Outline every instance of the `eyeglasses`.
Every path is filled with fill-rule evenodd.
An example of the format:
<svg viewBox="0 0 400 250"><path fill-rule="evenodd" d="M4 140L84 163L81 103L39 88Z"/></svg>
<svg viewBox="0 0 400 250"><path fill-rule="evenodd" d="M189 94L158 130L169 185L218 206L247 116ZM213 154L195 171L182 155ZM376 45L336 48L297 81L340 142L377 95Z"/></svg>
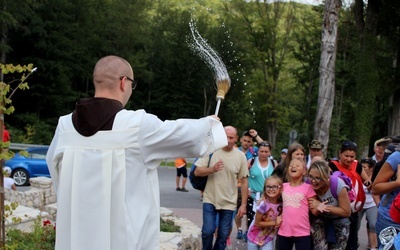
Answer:
<svg viewBox="0 0 400 250"><path fill-rule="evenodd" d="M271 147L271 144L267 142L262 142L258 144L259 148L261 146L267 147Z"/></svg>
<svg viewBox="0 0 400 250"><path fill-rule="evenodd" d="M127 76L120 76L120 78L118 79L123 80L124 77L128 80L132 82L132 90L134 90L135 89L137 85L137 81L135 81L135 80L130 78Z"/></svg>
<svg viewBox="0 0 400 250"><path fill-rule="evenodd" d="M318 183L323 180L321 177L315 177L311 175L308 175L307 177L310 181L314 181Z"/></svg>
<svg viewBox="0 0 400 250"><path fill-rule="evenodd" d="M277 190L280 188L281 188L281 186L273 185L274 186L267 185L265 188L267 191L270 190L276 191Z"/></svg>
<svg viewBox="0 0 400 250"><path fill-rule="evenodd" d="M342 144L342 151L346 150L347 149L353 150L357 150L357 144L353 142L349 141L344 141Z"/></svg>

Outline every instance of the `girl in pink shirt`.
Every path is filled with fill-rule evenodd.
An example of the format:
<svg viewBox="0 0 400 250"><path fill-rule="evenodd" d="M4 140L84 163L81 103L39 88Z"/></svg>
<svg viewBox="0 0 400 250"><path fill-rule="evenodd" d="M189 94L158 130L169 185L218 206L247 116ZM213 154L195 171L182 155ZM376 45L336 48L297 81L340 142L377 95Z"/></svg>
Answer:
<svg viewBox="0 0 400 250"><path fill-rule="evenodd" d="M282 194L283 204L282 222L278 232L277 241L277 249L292 249L294 244L296 250L307 250L311 249L311 238L310 229L309 212L308 199L316 199L316 194L311 185L304 182L304 178L306 173L306 166L304 161L299 159L292 159L287 172L288 183L283 183L283 190ZM313 214L317 214L317 209L310 209Z"/></svg>

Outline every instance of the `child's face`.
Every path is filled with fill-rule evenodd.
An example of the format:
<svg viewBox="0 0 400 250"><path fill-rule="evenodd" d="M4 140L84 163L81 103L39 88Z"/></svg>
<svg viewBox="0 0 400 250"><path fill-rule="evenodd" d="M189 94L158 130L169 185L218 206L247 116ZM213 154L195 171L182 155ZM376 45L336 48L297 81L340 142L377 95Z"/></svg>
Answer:
<svg viewBox="0 0 400 250"><path fill-rule="evenodd" d="M368 163L362 163L362 166L366 174L370 177L372 176L373 169L374 168L370 167Z"/></svg>
<svg viewBox="0 0 400 250"><path fill-rule="evenodd" d="M304 159L304 152L300 149L298 149L292 153L292 159L300 159L300 160Z"/></svg>
<svg viewBox="0 0 400 250"><path fill-rule="evenodd" d="M288 170L289 175L292 179L296 179L301 178L305 175L305 167L304 163L303 163L299 160L296 159L291 161Z"/></svg>
<svg viewBox="0 0 400 250"><path fill-rule="evenodd" d="M282 190L282 186L280 182L276 179L270 179L266 181L265 191L266 195L271 198L277 197L281 194Z"/></svg>

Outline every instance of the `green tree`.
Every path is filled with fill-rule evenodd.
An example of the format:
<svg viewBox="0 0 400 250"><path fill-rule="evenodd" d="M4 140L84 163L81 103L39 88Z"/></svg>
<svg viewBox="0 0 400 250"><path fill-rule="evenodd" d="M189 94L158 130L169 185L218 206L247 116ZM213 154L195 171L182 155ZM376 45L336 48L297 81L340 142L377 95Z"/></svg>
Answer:
<svg viewBox="0 0 400 250"><path fill-rule="evenodd" d="M282 82L281 75L285 68L286 59L288 55L292 33L295 22L292 3L286 3L279 1L270 2L266 1L256 1L252 2L237 0L226 5L227 10L232 19L239 25L235 27L244 31L244 35L241 39L247 52L244 56L245 60L252 67L247 70L251 74L248 78L248 82L254 97L254 106L258 108L256 116L257 122L263 126L259 129L267 132L267 139L275 146L279 123L285 119L278 119L285 116L287 107L281 104L279 96L281 95Z"/></svg>

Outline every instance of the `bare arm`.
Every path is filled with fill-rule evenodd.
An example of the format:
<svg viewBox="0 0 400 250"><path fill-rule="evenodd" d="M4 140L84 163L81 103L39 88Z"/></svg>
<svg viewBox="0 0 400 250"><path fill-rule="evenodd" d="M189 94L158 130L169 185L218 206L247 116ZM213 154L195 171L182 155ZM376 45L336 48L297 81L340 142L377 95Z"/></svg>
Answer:
<svg viewBox="0 0 400 250"><path fill-rule="evenodd" d="M317 198L318 197L314 196L309 198L308 197L309 208L313 215L317 216L319 213L319 211L318 211L316 206L310 205L311 204L315 204L320 203Z"/></svg>
<svg viewBox="0 0 400 250"><path fill-rule="evenodd" d="M377 207L378 205L379 204L381 199L380 195L372 195L374 201L376 205Z"/></svg>
<svg viewBox="0 0 400 250"><path fill-rule="evenodd" d="M246 215L247 210L246 208L247 204L248 192L248 181L247 177L243 177L245 178L240 179L241 185L241 195L242 201L241 205L238 210L237 215L240 218L244 216L242 215Z"/></svg>
<svg viewBox="0 0 400 250"><path fill-rule="evenodd" d="M15 184L16 183L12 184L11 189L15 191L17 191L17 189Z"/></svg>
<svg viewBox="0 0 400 250"><path fill-rule="evenodd" d="M338 196L338 200L339 206L337 207L333 207L335 206L328 207L328 211L326 212L342 217L348 217L351 215L351 211L350 200L348 196L347 189L343 187Z"/></svg>
<svg viewBox="0 0 400 250"><path fill-rule="evenodd" d="M251 129L250 128L249 133L252 137L254 139L258 142L256 143L260 143L263 142L263 139L259 136L257 131L255 129Z"/></svg>
<svg viewBox="0 0 400 250"><path fill-rule="evenodd" d="M339 206L337 207L330 205L326 205L326 202L321 202L318 200L311 198L308 201L310 209L313 213L313 209L314 209L318 210L316 214L312 214L317 215L321 213L328 213L343 217L349 217L351 214L350 200L349 199L346 188L343 188L338 195L338 200Z"/></svg>
<svg viewBox="0 0 400 250"><path fill-rule="evenodd" d="M365 186L369 189L371 188L371 179L365 171L363 167L362 170L361 175L360 175Z"/></svg>
<svg viewBox="0 0 400 250"><path fill-rule="evenodd" d="M395 175L395 173L389 163L385 162L379 172L372 185L372 193L375 195L381 195L389 193L396 189L400 188L400 171L397 171L397 178L394 182L389 180Z"/></svg>
<svg viewBox="0 0 400 250"><path fill-rule="evenodd" d="M209 175L223 170L224 165L222 161L223 160L220 160L212 166L208 167L196 167L196 168L194 172L195 176L207 176Z"/></svg>
<svg viewBox="0 0 400 250"><path fill-rule="evenodd" d="M263 214L257 211L256 213L255 220L255 224L257 227L262 229L268 227L279 226L281 218L279 216L276 220L264 221L263 218Z"/></svg>

